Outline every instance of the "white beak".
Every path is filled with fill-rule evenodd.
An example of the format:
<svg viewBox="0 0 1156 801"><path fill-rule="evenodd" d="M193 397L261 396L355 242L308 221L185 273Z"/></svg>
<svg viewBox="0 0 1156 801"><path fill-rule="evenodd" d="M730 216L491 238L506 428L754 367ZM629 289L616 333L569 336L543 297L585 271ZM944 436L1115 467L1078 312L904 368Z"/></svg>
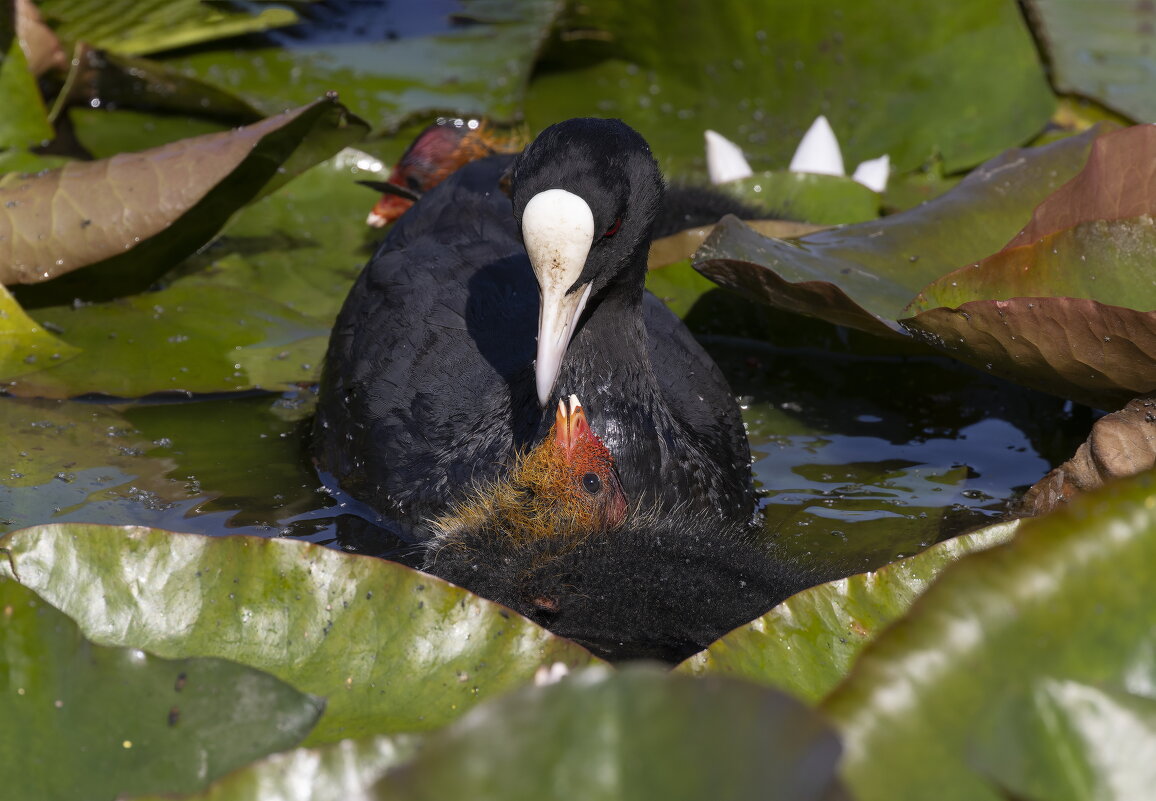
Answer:
<svg viewBox="0 0 1156 801"><path fill-rule="evenodd" d="M523 240L538 282L540 291L540 310L536 361L535 365L537 394L541 406L545 406L553 390L567 348L590 294L591 284L568 293L581 274L593 242L594 230L593 214L589 206L581 197L562 189L550 189L533 196L524 209L522 219Z"/></svg>

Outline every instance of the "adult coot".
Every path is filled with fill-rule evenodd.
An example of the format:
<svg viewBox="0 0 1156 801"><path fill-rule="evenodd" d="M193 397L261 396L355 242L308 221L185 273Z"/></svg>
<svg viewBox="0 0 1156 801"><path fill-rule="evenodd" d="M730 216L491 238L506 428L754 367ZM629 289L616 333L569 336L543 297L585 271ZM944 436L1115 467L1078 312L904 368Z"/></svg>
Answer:
<svg viewBox="0 0 1156 801"><path fill-rule="evenodd" d="M672 312L644 289L647 250L665 187L645 140L619 120L574 119L549 127L520 155L487 158L468 164L427 194L399 220L354 285L333 329L322 379L316 423L316 459L348 493L375 508L402 536L424 540L433 534L429 524L473 485L505 477L515 456L545 437L557 401L574 393L591 405L590 421L615 456L625 493L639 509L679 510L727 525L748 521L753 505L748 446L737 404L721 372Z"/></svg>

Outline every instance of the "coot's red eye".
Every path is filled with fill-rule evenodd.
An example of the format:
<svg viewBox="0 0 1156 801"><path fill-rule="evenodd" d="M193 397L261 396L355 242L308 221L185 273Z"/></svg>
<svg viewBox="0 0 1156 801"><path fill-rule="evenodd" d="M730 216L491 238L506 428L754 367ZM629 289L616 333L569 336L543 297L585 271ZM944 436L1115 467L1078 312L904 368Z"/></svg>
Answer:
<svg viewBox="0 0 1156 801"><path fill-rule="evenodd" d="M622 223L622 219L617 217L612 226L604 233L603 237L608 238L614 235L619 229Z"/></svg>

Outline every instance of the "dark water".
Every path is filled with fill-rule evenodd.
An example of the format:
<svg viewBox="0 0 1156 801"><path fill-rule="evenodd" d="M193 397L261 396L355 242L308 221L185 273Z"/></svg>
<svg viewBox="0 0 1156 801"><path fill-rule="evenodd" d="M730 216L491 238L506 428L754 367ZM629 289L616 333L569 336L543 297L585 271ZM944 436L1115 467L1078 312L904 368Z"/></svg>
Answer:
<svg viewBox="0 0 1156 801"><path fill-rule="evenodd" d="M1090 428L1091 413L1051 397L1024 390L939 357L865 353L875 344L831 327L786 321L792 337L815 342L817 346L775 345L730 334L702 334L744 404L768 534L799 555L870 568L1000 516L1010 500L1074 450ZM335 545L337 515L358 510L321 486L308 458L308 421L313 394L307 389L283 397L259 394L178 402L115 404L0 399L0 435L9 458L0 482L0 528L9 529L49 522L135 524L215 535L239 533L294 537ZM358 548L375 550L372 537Z"/></svg>

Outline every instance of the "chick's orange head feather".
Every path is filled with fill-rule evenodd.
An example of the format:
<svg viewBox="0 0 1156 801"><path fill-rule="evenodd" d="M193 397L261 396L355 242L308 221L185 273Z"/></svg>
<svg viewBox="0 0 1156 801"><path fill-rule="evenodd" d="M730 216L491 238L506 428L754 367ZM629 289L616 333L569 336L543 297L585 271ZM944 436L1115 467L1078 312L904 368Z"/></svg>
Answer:
<svg viewBox="0 0 1156 801"><path fill-rule="evenodd" d="M570 482L569 491L575 498L596 506L605 528L612 528L621 524L625 518L628 504L617 473L612 455L591 428L578 398L572 394L569 399L559 401L553 433L555 444L566 466Z"/></svg>

